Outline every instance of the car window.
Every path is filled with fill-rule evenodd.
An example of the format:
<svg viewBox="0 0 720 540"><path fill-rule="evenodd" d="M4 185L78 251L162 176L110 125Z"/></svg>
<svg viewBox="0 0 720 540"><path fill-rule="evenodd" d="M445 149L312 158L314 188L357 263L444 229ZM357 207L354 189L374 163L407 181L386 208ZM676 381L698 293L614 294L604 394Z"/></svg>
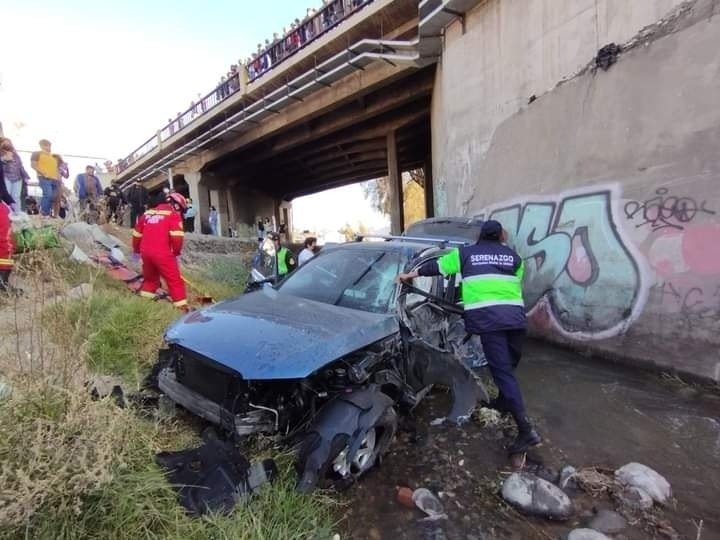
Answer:
<svg viewBox="0 0 720 540"><path fill-rule="evenodd" d="M364 249L338 249L317 256L306 263L287 278L278 288L281 292L324 303L377 313L387 312L395 289L395 278L400 270L400 254L390 251Z"/></svg>
<svg viewBox="0 0 720 540"><path fill-rule="evenodd" d="M427 276L420 276L412 280L412 285L416 288L426 292L432 294L437 281L437 277ZM407 294L406 304L410 306L417 303L425 301L427 299L425 296L411 292Z"/></svg>

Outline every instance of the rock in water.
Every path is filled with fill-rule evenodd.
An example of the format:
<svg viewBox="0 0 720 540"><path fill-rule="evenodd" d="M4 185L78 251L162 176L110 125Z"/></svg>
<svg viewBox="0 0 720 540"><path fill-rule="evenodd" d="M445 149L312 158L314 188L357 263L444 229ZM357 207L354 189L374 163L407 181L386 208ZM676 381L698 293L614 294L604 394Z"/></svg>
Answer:
<svg viewBox="0 0 720 540"><path fill-rule="evenodd" d="M672 494L670 485L664 477L652 469L639 463L630 463L618 469L615 473L615 477L618 482L624 486L635 487L644 491L655 501L659 503L664 503Z"/></svg>
<svg viewBox="0 0 720 540"><path fill-rule="evenodd" d="M598 511L597 515L588 523L588 527L597 531L608 534L615 534L627 528L627 521L619 514L610 510L603 509Z"/></svg>
<svg viewBox="0 0 720 540"><path fill-rule="evenodd" d="M558 487L547 481L527 473L513 473L504 483L502 489L502 495L505 500L517 508L531 514L557 520L566 520L573 514L574 509L573 504L566 494Z"/></svg>
<svg viewBox="0 0 720 540"><path fill-rule="evenodd" d="M576 529L570 532L567 537L567 540L610 540L610 538L604 534L595 530L586 528L579 528L581 529Z"/></svg>

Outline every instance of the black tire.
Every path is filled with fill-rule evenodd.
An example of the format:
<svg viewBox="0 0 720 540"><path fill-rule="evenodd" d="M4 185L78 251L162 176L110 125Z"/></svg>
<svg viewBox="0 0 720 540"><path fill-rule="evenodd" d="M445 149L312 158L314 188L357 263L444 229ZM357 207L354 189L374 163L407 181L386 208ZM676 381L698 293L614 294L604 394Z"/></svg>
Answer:
<svg viewBox="0 0 720 540"><path fill-rule="evenodd" d="M338 469L336 462L341 454L348 449L350 437L347 433L337 433L333 436L327 460L321 466L316 478L316 474L308 468L307 462L311 455L320 444L320 435L315 431L308 433L302 440L298 454L297 465L298 472L301 476L300 485L310 477L317 487L341 490L346 489L376 465L380 464L382 457L387 451L397 429L398 417L394 407L390 406L380 415L375 423L368 429L362 443L369 437L374 437L374 442L371 452L367 448L362 460L354 459L348 465L347 469ZM361 454L362 444L361 449L356 453L356 457Z"/></svg>

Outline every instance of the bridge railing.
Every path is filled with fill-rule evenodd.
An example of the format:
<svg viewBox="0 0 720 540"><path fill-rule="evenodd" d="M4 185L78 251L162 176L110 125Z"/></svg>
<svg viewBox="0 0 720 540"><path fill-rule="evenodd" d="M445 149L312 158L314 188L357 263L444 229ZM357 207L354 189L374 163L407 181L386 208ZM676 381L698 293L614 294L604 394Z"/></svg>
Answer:
<svg viewBox="0 0 720 540"><path fill-rule="evenodd" d="M167 123L153 136L117 163L116 172L121 173L143 157L157 149L165 141L169 139L232 95L241 90L241 71L246 70L248 82L253 82L284 62L293 55L334 28L340 23L374 1L375 0L332 0L286 35L272 43L259 54L255 54L248 66L240 65L237 71L196 102L192 101L189 108Z"/></svg>

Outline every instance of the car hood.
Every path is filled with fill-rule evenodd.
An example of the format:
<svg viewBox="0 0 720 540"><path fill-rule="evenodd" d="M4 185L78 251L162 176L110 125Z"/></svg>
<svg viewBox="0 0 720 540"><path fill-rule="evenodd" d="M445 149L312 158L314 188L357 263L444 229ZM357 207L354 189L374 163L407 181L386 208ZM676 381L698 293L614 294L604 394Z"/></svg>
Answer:
<svg viewBox="0 0 720 540"><path fill-rule="evenodd" d="M393 334L399 330L398 321L393 314L375 314L316 302L285 294L271 288L265 288L184 316L169 328L165 337L167 342L190 350L236 371L244 378L250 380L295 379L306 377L334 360Z"/></svg>

